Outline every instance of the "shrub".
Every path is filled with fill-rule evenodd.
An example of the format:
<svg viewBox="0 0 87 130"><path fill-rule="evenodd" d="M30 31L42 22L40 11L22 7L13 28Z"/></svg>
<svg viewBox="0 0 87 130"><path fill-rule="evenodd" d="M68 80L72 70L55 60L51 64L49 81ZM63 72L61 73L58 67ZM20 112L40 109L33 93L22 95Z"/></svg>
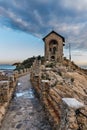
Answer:
<svg viewBox="0 0 87 130"><path fill-rule="evenodd" d="M71 78L71 82L74 82L74 78Z"/></svg>
<svg viewBox="0 0 87 130"><path fill-rule="evenodd" d="M56 65L54 63L50 63L45 66L46 67L52 68Z"/></svg>
<svg viewBox="0 0 87 130"><path fill-rule="evenodd" d="M61 77L62 75L61 71L60 70L58 73Z"/></svg>

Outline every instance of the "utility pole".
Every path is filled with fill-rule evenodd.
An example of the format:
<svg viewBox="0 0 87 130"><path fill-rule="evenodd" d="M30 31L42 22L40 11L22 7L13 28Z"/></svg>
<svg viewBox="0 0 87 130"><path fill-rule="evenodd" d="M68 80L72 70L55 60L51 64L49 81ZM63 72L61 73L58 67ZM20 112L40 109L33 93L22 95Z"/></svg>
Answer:
<svg viewBox="0 0 87 130"><path fill-rule="evenodd" d="M69 59L71 62L71 44L69 42Z"/></svg>
<svg viewBox="0 0 87 130"><path fill-rule="evenodd" d="M71 44L69 42L69 71L71 71Z"/></svg>

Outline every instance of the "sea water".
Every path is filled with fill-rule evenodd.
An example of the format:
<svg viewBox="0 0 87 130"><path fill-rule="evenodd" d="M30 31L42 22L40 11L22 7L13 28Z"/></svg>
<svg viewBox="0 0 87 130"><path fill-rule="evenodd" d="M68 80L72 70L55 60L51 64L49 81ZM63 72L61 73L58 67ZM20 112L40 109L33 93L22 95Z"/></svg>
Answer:
<svg viewBox="0 0 87 130"><path fill-rule="evenodd" d="M87 69L87 65L81 65L79 66L83 69Z"/></svg>
<svg viewBox="0 0 87 130"><path fill-rule="evenodd" d="M0 70L14 70L16 67L8 64L0 64Z"/></svg>

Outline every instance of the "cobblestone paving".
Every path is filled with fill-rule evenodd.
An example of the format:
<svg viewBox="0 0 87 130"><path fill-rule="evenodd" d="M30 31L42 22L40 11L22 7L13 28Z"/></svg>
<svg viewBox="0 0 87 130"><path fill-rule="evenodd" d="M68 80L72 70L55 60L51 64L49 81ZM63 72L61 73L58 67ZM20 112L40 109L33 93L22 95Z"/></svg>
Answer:
<svg viewBox="0 0 87 130"><path fill-rule="evenodd" d="M9 107L6 115L2 124L2 128L0 128L0 130L52 130L45 116L45 114L40 103L38 99L34 96L32 87L29 80L29 75L25 75L27 76L24 76L20 78L19 77L18 83L15 94L14 93L14 98L13 98Z"/></svg>

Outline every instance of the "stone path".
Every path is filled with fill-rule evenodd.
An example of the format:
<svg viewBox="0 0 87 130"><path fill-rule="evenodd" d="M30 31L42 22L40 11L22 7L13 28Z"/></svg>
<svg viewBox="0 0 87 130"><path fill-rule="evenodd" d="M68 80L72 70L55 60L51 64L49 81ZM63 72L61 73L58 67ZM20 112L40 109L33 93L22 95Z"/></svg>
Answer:
<svg viewBox="0 0 87 130"><path fill-rule="evenodd" d="M14 98L13 98L9 107L6 115L2 124L2 128L0 128L0 130L52 130L47 120L46 119L45 114L39 101L34 95L33 90L31 84L29 80L29 75L25 75L27 76L24 76L20 78L19 77L18 83L15 94L14 93Z"/></svg>

